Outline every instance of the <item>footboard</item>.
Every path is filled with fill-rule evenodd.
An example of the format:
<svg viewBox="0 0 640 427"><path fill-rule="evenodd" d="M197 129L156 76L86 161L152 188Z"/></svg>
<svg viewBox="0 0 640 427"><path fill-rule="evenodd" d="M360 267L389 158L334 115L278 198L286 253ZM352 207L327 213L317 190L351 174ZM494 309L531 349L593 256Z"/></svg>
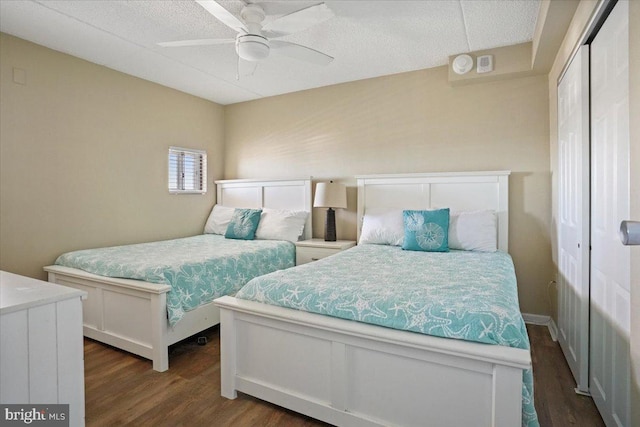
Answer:
<svg viewBox="0 0 640 427"><path fill-rule="evenodd" d="M166 294L172 287L136 280L109 278L62 266L49 266L44 268L48 273L50 282L86 291L89 297L83 302L83 327L85 336L152 360L154 370L162 372L167 370L169 365L168 346L219 323L219 309L212 303L208 304L186 313L183 319L173 328L169 327L167 317Z"/></svg>
<svg viewBox="0 0 640 427"><path fill-rule="evenodd" d="M168 370L168 350L166 303L166 294L171 286L154 284L141 281L104 277L61 266L44 267L49 275L50 282L83 290L88 293L88 297L83 303L83 324L85 336L155 361L152 368L159 371Z"/></svg>
<svg viewBox="0 0 640 427"><path fill-rule="evenodd" d="M324 421L338 425L415 425L461 426L466 425L512 427L521 425L522 407L522 372L531 366L530 353L526 350L435 337L391 329L227 297L215 300L221 311L221 395L231 399L240 391Z"/></svg>

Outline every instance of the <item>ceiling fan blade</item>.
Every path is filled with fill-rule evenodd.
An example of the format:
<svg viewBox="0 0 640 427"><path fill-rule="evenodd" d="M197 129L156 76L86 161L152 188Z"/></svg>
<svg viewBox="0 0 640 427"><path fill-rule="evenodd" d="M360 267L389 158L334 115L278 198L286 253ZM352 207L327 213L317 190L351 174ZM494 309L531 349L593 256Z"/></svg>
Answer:
<svg viewBox="0 0 640 427"><path fill-rule="evenodd" d="M325 21L335 16L335 14L325 3L321 3L291 13L283 16L268 23L263 26L263 34L273 37L276 37L301 31L315 25Z"/></svg>
<svg viewBox="0 0 640 427"><path fill-rule="evenodd" d="M206 10L220 21L229 27L241 33L247 33L248 31L244 23L226 9L220 5L217 1L209 0L194 0L199 4Z"/></svg>
<svg viewBox="0 0 640 427"><path fill-rule="evenodd" d="M270 47L279 53L290 57L299 60L325 66L330 64L334 58L316 50L304 46L289 42L278 40L270 40Z"/></svg>
<svg viewBox="0 0 640 427"><path fill-rule="evenodd" d="M188 40L165 42L156 43L162 47L177 47L196 46L213 45L220 44L231 43L235 42L235 38L231 39L202 39Z"/></svg>

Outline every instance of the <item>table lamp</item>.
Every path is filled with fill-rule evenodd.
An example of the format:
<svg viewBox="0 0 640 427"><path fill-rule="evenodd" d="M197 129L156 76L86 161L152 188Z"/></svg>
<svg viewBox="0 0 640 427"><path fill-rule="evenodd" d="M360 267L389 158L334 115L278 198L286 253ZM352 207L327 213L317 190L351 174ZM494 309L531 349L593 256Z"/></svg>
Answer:
<svg viewBox="0 0 640 427"><path fill-rule="evenodd" d="M346 189L346 185L335 183L332 180L328 183L317 183L314 201L314 207L324 208L328 208L327 211L325 225L325 241L336 241L336 234L335 213L334 208L347 208Z"/></svg>

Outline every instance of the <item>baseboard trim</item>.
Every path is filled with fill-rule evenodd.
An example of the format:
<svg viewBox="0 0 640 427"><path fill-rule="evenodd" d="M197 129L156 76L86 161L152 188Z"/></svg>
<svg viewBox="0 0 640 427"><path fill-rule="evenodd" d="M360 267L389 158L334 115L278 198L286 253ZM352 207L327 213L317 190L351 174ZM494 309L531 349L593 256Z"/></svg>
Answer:
<svg viewBox="0 0 640 427"><path fill-rule="evenodd" d="M558 331L557 326L554 321L551 317L549 321L548 327L551 337L554 342L558 342Z"/></svg>
<svg viewBox="0 0 640 427"><path fill-rule="evenodd" d="M574 390L575 393L582 396L587 396L592 397L591 393L587 390L587 391L580 390L577 386Z"/></svg>
<svg viewBox="0 0 640 427"><path fill-rule="evenodd" d="M528 324L544 326L548 328L550 334L553 341L557 341L557 327L554 321L550 316L546 315L542 315L526 313L522 313L523 320Z"/></svg>
<svg viewBox="0 0 640 427"><path fill-rule="evenodd" d="M549 323L551 319L550 316L544 315L532 314L526 313L522 313L523 321L524 319L525 323L536 325L548 326Z"/></svg>

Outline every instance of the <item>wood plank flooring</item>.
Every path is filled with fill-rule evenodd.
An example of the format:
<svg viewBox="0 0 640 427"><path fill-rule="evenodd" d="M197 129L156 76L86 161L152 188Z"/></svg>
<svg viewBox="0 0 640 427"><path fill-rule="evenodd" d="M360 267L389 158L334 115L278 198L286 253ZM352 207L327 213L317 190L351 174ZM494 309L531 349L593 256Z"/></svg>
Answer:
<svg viewBox="0 0 640 427"><path fill-rule="evenodd" d="M531 344L534 375L534 400L541 427L566 427L570 426L585 427L604 427L605 425L591 397L576 394L574 390L576 385L559 344L552 340L546 327L540 326L527 325L528 332Z"/></svg>
<svg viewBox="0 0 640 427"><path fill-rule="evenodd" d="M242 394L235 401L220 397L219 329L215 326L202 334L208 338L208 345L198 346L193 338L172 346L170 353L170 370L163 373L152 371L150 361L85 338L85 370L86 426L266 426L327 426L327 424ZM588 426L605 426L591 399L574 393L573 379L558 344L552 341L545 326L527 326L531 341L535 383L535 401L541 427Z"/></svg>

